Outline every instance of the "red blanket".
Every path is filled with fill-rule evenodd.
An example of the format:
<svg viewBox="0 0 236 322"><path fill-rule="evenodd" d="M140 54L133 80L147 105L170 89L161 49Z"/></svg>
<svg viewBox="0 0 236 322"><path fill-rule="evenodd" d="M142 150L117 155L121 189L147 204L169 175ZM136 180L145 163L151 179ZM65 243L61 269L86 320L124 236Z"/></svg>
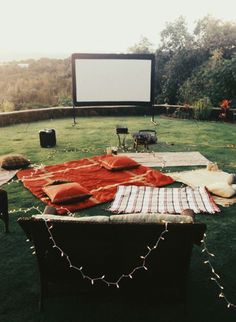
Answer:
<svg viewBox="0 0 236 322"><path fill-rule="evenodd" d="M17 176L30 191L44 203L54 206L59 214L64 214L69 211L74 212L81 209L93 206L110 201L114 198L118 185L130 185L145 186L160 187L174 182L172 178L157 171L141 165L137 168L130 170L126 170L113 172L101 167L100 161L107 156L103 155L84 159L66 162L37 169L33 168L18 171ZM88 199L83 201L64 204L65 205L52 204L49 199L42 190L43 186L54 180L60 180L58 179L70 181L78 182L89 191L93 196Z"/></svg>

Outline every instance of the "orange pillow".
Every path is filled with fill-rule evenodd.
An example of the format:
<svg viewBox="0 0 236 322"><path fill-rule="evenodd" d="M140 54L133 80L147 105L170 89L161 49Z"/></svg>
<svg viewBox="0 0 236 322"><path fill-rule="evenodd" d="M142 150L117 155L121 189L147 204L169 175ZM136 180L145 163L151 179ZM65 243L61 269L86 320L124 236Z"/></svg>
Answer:
<svg viewBox="0 0 236 322"><path fill-rule="evenodd" d="M126 156L118 156L114 155L116 156L107 156L105 159L101 160L101 165L105 168L112 171L126 170L129 169L137 168L140 164L138 163L134 160Z"/></svg>
<svg viewBox="0 0 236 322"><path fill-rule="evenodd" d="M73 201L81 201L91 197L91 195L88 190L81 186L79 183L72 182L70 183L65 183L56 185L44 186L42 190L44 191L46 195L50 198L51 202L56 203L65 203Z"/></svg>

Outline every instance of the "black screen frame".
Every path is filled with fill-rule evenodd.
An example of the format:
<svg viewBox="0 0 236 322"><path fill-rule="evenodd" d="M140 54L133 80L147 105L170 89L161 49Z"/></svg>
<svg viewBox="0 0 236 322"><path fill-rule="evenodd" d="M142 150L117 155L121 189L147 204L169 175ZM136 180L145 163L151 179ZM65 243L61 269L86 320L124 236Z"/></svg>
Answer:
<svg viewBox="0 0 236 322"><path fill-rule="evenodd" d="M155 54L103 54L81 53L75 53L71 55L72 69L72 89L73 105L74 107L99 106L147 106L153 107L154 103L154 94L155 84L154 86L155 78ZM76 70L75 66L78 59L110 59L139 60L147 60L151 61L151 69L150 100L148 101L77 101L77 97L76 74Z"/></svg>

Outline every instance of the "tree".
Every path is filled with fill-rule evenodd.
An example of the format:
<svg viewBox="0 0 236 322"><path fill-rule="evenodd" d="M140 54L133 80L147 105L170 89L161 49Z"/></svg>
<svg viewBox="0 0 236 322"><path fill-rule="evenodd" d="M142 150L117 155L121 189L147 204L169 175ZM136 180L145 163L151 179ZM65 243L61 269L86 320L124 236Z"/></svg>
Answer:
<svg viewBox="0 0 236 322"><path fill-rule="evenodd" d="M0 66L0 102L6 101L11 102L16 110L53 106L57 106L62 95L67 98L68 103L72 97L71 65L70 59L63 60L43 58L44 59L21 61L29 66L26 68L21 68L19 62L14 62ZM7 107L8 111L11 108L8 103Z"/></svg>
<svg viewBox="0 0 236 322"><path fill-rule="evenodd" d="M157 63L157 77L159 89L155 90L158 96L157 99L159 102L164 101L174 105L178 100L178 89L182 84L191 74L193 69L199 65L199 59L203 57L197 53L196 53L194 45L194 38L188 31L186 21L181 15L177 20L172 23L167 23L166 28L161 33L161 43L160 48L156 51Z"/></svg>
<svg viewBox="0 0 236 322"><path fill-rule="evenodd" d="M174 54L180 50L193 48L194 43L194 39L192 35L188 32L187 25L187 24L184 17L180 16L179 18L172 23L167 23L165 28L161 33L161 44L160 49L166 51L172 52Z"/></svg>
<svg viewBox="0 0 236 322"><path fill-rule="evenodd" d="M152 53L154 52L153 45L148 39L147 37L142 36L139 42L133 45L133 46L128 48L128 52L132 53L145 54Z"/></svg>
<svg viewBox="0 0 236 322"><path fill-rule="evenodd" d="M209 51L209 54L216 50L218 50L222 52L224 58L230 58L236 51L236 23L232 22L224 22L218 19L214 18L210 16L207 16L202 19L198 21L194 30L194 33L198 47Z"/></svg>
<svg viewBox="0 0 236 322"><path fill-rule="evenodd" d="M157 75L159 89L156 91L159 101L164 100L175 105L178 101L183 102L188 102L205 97L209 97L214 104L223 94L230 97L234 96L233 86L234 82L233 72L230 68L234 69L234 63L227 61L231 59L236 51L236 24L232 22L225 22L208 16L198 21L193 36L188 32L185 20L181 15L176 21L167 24L165 29L161 33L161 45L157 52L157 59L164 55L169 58L165 60L161 59L161 68L157 71Z"/></svg>
<svg viewBox="0 0 236 322"><path fill-rule="evenodd" d="M214 106L218 106L220 101L225 98L232 100L236 98L236 54L230 59L218 58L214 55L205 63L199 68L193 74L179 89L180 98L183 100L187 100L191 103L204 97L209 97Z"/></svg>

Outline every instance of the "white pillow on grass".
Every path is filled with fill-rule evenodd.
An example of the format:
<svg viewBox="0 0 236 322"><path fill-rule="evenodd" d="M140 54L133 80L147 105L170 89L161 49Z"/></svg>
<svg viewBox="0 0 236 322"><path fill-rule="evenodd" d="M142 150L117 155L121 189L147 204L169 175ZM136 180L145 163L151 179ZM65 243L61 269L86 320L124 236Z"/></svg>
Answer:
<svg viewBox="0 0 236 322"><path fill-rule="evenodd" d="M229 183L220 182L216 182L218 183L213 183L206 186L206 187L208 190L210 192L215 195L226 198L229 198L233 196L236 192L232 185L227 184Z"/></svg>

